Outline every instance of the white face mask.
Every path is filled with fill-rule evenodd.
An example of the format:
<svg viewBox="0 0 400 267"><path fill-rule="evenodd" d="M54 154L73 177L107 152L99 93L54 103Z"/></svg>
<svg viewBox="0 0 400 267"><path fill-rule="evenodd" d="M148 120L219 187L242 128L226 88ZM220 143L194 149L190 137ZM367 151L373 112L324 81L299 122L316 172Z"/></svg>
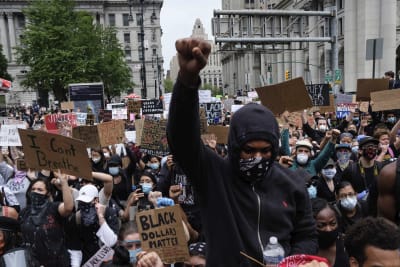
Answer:
<svg viewBox="0 0 400 267"><path fill-rule="evenodd" d="M354 209L357 203L357 197L355 196L353 197L347 197L343 199L340 200L340 205L346 210L350 211Z"/></svg>
<svg viewBox="0 0 400 267"><path fill-rule="evenodd" d="M336 168L329 168L327 169L322 169L321 173L322 173L323 176L329 179L333 179L336 174Z"/></svg>
<svg viewBox="0 0 400 267"><path fill-rule="evenodd" d="M327 126L325 125L321 125L320 124L319 129L321 132L325 132L327 130Z"/></svg>
<svg viewBox="0 0 400 267"><path fill-rule="evenodd" d="M307 163L308 161L308 155L304 153L299 153L301 154L297 154L296 159L297 162L301 165L303 165Z"/></svg>
<svg viewBox="0 0 400 267"><path fill-rule="evenodd" d="M109 156L110 158L110 153L106 152L102 154L104 154L104 157L108 158Z"/></svg>

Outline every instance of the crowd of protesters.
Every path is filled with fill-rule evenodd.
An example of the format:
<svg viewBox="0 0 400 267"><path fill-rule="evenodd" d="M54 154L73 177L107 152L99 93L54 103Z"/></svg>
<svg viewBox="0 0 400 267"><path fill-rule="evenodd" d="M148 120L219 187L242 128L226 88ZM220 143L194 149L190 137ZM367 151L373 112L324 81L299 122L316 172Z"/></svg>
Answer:
<svg viewBox="0 0 400 267"><path fill-rule="evenodd" d="M397 110L380 112L354 110L343 118L336 118L336 114L305 110L301 116L301 126L292 122L286 111L278 120L267 108L254 103L246 105L233 114L227 114L221 120L219 124L229 126L228 144L221 144L214 138L201 140L197 90L200 83L198 74L205 65L210 49L208 43L193 39L183 39L176 43L179 58L180 70L170 105L167 134L171 154L163 157L142 153L136 143L126 141L121 151L114 146L91 148L92 181L66 174L59 170L19 170L17 161L25 156L22 147L4 147L0 156L0 206L0 266L82 266L105 246L113 249L113 254L102 262L101 266L165 266L157 253L141 249L140 233L134 219L139 212L159 207L161 197L170 205L179 204L183 212L182 222L190 255L186 262L174 263L175 266L264 266L263 251L271 237L275 237L283 248L285 258L300 255L319 256L329 266L400 266L400 233L397 225L399 221L400 201L396 195L400 180L396 175L400 146L400 116ZM21 110L12 110L7 117L26 122L29 129L44 129L43 110L32 107ZM126 129L132 129L133 125L127 122Z"/></svg>

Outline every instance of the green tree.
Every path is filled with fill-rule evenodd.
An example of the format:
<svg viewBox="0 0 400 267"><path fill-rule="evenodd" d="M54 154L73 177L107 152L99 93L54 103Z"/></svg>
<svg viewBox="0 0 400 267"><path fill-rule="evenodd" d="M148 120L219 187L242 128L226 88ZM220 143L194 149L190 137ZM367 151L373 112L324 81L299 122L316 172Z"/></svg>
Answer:
<svg viewBox="0 0 400 267"><path fill-rule="evenodd" d="M1 78L12 81L12 76L7 72L8 62L6 58L3 54L4 53L0 53L0 78ZM2 51L2 45L0 45L0 51Z"/></svg>
<svg viewBox="0 0 400 267"><path fill-rule="evenodd" d="M75 2L71 0L36 0L30 2L29 6L23 11L28 21L27 26L21 39L21 45L17 47L18 63L30 66L22 85L28 88L33 88L47 92L53 92L57 100L62 101L66 99L68 83L91 82L103 81L106 94L109 98L116 95L118 90L123 91L132 87L130 70L123 59L124 53L116 40L115 33L112 29L103 29L101 25L94 25L92 16L86 12L74 10Z"/></svg>
<svg viewBox="0 0 400 267"><path fill-rule="evenodd" d="M173 90L173 85L174 85L172 80L169 78L165 79L164 80L164 87L165 93L171 93Z"/></svg>
<svg viewBox="0 0 400 267"><path fill-rule="evenodd" d="M216 86L214 86L210 84L204 84L202 88L207 90L211 90L211 94L214 98L217 95L223 95L223 91L222 88L220 88Z"/></svg>

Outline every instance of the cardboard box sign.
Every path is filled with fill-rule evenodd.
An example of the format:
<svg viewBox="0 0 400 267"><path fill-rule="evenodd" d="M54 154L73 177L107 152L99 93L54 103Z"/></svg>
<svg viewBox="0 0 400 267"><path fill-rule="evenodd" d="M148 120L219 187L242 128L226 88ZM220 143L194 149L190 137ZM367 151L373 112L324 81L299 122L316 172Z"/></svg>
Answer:
<svg viewBox="0 0 400 267"><path fill-rule="evenodd" d="M85 142L79 140L41 131L18 129L22 144L25 157L26 167L34 169L46 169L55 171L59 169L64 173L92 180L91 165L88 156Z"/></svg>
<svg viewBox="0 0 400 267"><path fill-rule="evenodd" d="M161 157L165 156L169 154L169 149L166 134L167 120L152 120L144 119L143 129L141 135L140 150L148 154L157 156Z"/></svg>
<svg viewBox="0 0 400 267"><path fill-rule="evenodd" d="M228 143L229 127L217 125L212 125L207 127L207 133L211 133L215 135L217 139L217 143L220 144L226 144Z"/></svg>
<svg viewBox="0 0 400 267"><path fill-rule="evenodd" d="M117 144L122 142L125 137L125 131L124 122L120 120L111 121L90 126L78 126L73 129L73 137L85 141L86 146L92 148L101 146L102 147Z"/></svg>
<svg viewBox="0 0 400 267"><path fill-rule="evenodd" d="M280 114L287 110L288 112L303 110L312 107L312 102L305 85L302 77L280 83L258 88L256 90L260 98L262 104L271 110L275 114Z"/></svg>
<svg viewBox="0 0 400 267"><path fill-rule="evenodd" d="M169 207L144 211L140 212L136 214L136 220L140 235L142 249L145 251L156 251L165 264L171 264L177 262L183 262L189 258L189 253L182 222L181 210L179 205Z"/></svg>
<svg viewBox="0 0 400 267"><path fill-rule="evenodd" d="M400 109L400 90L396 89L394 90L388 90L376 92L371 92L371 97L372 102L371 104L373 112L378 111L391 110L396 109Z"/></svg>
<svg viewBox="0 0 400 267"><path fill-rule="evenodd" d="M68 101L70 102L61 102L61 110L67 110L69 111L74 109L74 102L72 101Z"/></svg>
<svg viewBox="0 0 400 267"><path fill-rule="evenodd" d="M389 89L389 79L383 78L381 79L359 79L357 80L357 84L356 101L370 101L371 99L371 95L369 95L373 92L387 90Z"/></svg>

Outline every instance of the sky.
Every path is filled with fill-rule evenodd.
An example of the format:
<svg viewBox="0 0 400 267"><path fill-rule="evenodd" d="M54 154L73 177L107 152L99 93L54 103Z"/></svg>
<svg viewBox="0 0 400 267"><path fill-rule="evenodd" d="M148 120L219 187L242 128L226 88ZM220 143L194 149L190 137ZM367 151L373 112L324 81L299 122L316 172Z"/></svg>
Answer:
<svg viewBox="0 0 400 267"><path fill-rule="evenodd" d="M192 33L193 26L195 22L196 18L200 18L201 22L202 22L209 39L213 39L211 27L211 19L213 16L214 9L221 9L221 0L164 0L163 6L161 10L160 21L163 32L162 39L162 51L164 59L164 69L165 73L169 68L169 64L172 58L176 54L175 45L175 40L182 38L189 37Z"/></svg>

